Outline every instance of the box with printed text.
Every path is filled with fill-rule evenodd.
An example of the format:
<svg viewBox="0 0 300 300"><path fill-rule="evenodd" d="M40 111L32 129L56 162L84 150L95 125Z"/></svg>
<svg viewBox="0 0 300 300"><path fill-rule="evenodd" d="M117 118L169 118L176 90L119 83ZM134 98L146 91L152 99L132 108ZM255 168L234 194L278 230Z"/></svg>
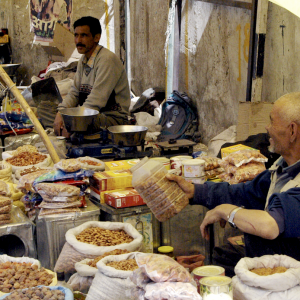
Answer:
<svg viewBox="0 0 300 300"><path fill-rule="evenodd" d="M136 190L132 188L133 189L129 189L118 191L108 192L104 194L105 202L107 204L115 208L121 208L135 206L144 205L146 204L143 200L142 198Z"/></svg>

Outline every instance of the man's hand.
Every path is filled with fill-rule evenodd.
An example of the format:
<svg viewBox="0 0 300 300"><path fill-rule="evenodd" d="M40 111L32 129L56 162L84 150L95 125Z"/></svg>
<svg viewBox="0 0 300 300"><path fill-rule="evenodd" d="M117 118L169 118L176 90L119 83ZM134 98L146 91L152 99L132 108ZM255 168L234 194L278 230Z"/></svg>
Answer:
<svg viewBox="0 0 300 300"><path fill-rule="evenodd" d="M194 197L194 185L191 183L186 181L183 177L172 174L168 174L167 173L166 178L172 181L178 182L177 183L186 194L186 196L190 199Z"/></svg>
<svg viewBox="0 0 300 300"><path fill-rule="evenodd" d="M60 113L58 112L57 112L54 122L53 126L54 130L54 132L57 136L61 136L62 135L62 131L64 127L63 124L63 119Z"/></svg>
<svg viewBox="0 0 300 300"><path fill-rule="evenodd" d="M237 207L237 206L229 204L224 204L217 206L213 209L208 211L205 216L200 227L201 234L204 239L209 240L209 234L208 225L213 224L217 222L220 222L221 227L224 228L226 224L227 218L227 217L233 209Z"/></svg>

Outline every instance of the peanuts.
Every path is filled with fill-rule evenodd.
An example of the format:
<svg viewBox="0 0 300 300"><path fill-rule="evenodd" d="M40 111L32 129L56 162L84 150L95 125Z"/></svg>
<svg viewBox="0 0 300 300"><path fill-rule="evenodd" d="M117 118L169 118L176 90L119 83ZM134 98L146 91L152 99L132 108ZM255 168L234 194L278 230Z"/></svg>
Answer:
<svg viewBox="0 0 300 300"><path fill-rule="evenodd" d="M84 230L78 235L76 237L78 241L98 246L110 246L117 245L125 243L129 243L133 241L133 238L127 234L124 230L111 230L103 229L99 227L91 227Z"/></svg>
<svg viewBox="0 0 300 300"><path fill-rule="evenodd" d="M88 263L89 266L96 268L96 265L98 261L107 256L112 255L119 255L127 253L128 253L130 252L125 249L124 250L118 249L116 249L105 253L102 255L97 257L93 260Z"/></svg>
<svg viewBox="0 0 300 300"><path fill-rule="evenodd" d="M106 265L114 268L118 270L129 271L135 271L133 270L138 269L138 266L135 259L127 259L129 260L116 261L110 262L106 264Z"/></svg>

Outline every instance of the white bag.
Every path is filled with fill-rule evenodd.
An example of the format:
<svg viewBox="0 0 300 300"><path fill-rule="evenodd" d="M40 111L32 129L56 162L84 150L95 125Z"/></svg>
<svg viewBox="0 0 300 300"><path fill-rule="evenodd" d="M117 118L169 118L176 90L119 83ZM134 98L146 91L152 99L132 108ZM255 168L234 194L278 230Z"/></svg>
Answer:
<svg viewBox="0 0 300 300"><path fill-rule="evenodd" d="M101 160L92 157L86 156L85 157L81 157L77 158L81 163L82 164L82 168L90 170L100 171L104 171L105 169L105 163ZM91 161L95 163L95 165L91 164L89 164L85 161Z"/></svg>
<svg viewBox="0 0 300 300"><path fill-rule="evenodd" d="M241 300L264 299L281 300L299 299L300 285L299 287L300 279L300 262L286 255L266 255L261 257L250 258L246 257L241 259L237 264L235 268L235 276L232 281L233 285L234 297ZM258 275L250 271L251 269L258 268L272 268L282 266L288 269L286 272L273 274L274 275L262 276Z"/></svg>
<svg viewBox="0 0 300 300"><path fill-rule="evenodd" d="M39 154L46 155L46 157L43 161L33 165L19 166L15 166L10 164L6 161L9 157L3 160L10 165L11 165L12 169L12 173L14 173L18 170L22 170L26 169L31 168L34 166L37 168L46 168L51 166L52 162L52 160L49 154L40 153L39 151Z"/></svg>
<svg viewBox="0 0 300 300"><path fill-rule="evenodd" d="M128 300L132 299L127 296L127 291L131 290L136 285L127 278L131 275L132 271L128 271L118 270L105 264L114 261L120 261L134 258L135 253L125 253L127 254L115 255L110 255L105 257L98 262L97 265L98 270L91 286L87 295L86 300L99 300L97 299L106 300Z"/></svg>
<svg viewBox="0 0 300 300"><path fill-rule="evenodd" d="M58 258L54 269L55 271L61 269L68 273L75 273L75 263L79 262L87 258L91 259L104 254L105 253L117 249L126 250L130 252L137 250L141 247L143 238L141 234L129 223L114 222L107 222L90 221L67 231L65 236L66 238L66 242ZM97 246L90 244L81 242L76 239L76 236L81 233L85 229L91 227L99 227L104 229L115 230L123 229L129 235L134 238L133 242L121 244L113 246Z"/></svg>
<svg viewBox="0 0 300 300"><path fill-rule="evenodd" d="M118 249L124 250L125 249L131 252L135 251L140 248L142 243L143 237L132 225L128 223L116 222L107 222L90 221L67 231L65 236L68 243L78 251L83 254L99 256L105 253L113 250ZM86 243L81 242L76 239L76 236L80 234L83 230L92 227L99 227L104 229L113 230L118 230L122 229L135 240L131 241L133 242L121 244L113 246L99 246L93 245Z"/></svg>
<svg viewBox="0 0 300 300"><path fill-rule="evenodd" d="M40 270L41 266L41 265L39 261L35 259L27 257L12 257L5 254L4 255L0 255L0 263L11 262L24 263L22 262L28 263L32 263L32 265L37 265Z"/></svg>
<svg viewBox="0 0 300 300"><path fill-rule="evenodd" d="M90 276L94 277L95 276L97 272L97 268L92 267L88 265L88 262L93 261L93 259L85 259L81 261L76 263L75 266L76 271L77 271L80 276Z"/></svg>

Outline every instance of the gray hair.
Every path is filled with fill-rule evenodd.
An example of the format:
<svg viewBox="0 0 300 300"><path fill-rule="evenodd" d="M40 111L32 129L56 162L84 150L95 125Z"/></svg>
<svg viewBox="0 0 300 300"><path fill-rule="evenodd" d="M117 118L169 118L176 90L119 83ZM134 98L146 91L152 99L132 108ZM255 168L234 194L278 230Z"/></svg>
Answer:
<svg viewBox="0 0 300 300"><path fill-rule="evenodd" d="M300 125L300 92L292 92L294 93L289 93L284 95L281 97L276 101L275 100L275 105L280 108L280 115L283 120L288 123L294 122Z"/></svg>

